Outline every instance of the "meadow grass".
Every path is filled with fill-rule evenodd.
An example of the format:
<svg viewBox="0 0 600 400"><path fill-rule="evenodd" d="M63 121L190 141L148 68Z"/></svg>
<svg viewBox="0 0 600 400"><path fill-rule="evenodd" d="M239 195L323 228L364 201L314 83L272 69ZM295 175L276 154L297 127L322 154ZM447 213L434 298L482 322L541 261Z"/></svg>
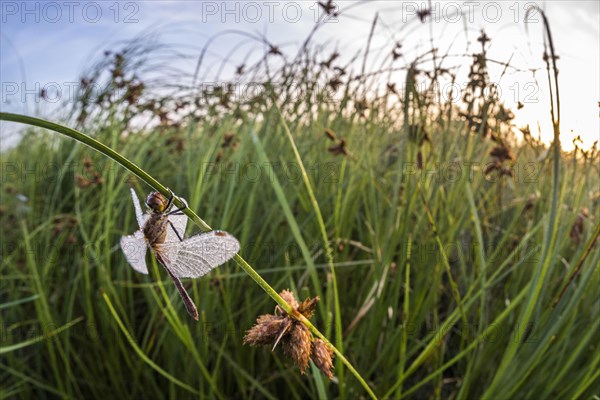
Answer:
<svg viewBox="0 0 600 400"><path fill-rule="evenodd" d="M477 96L466 106L470 114L482 117L478 124L461 117L454 105L435 109L425 95L408 86L397 120L383 102L371 101L364 114L360 90L349 86L339 104L282 102L278 96L258 100L256 108L232 105L225 111L166 127L131 129L131 99L100 107L101 111L80 113L77 124L81 131L125 157L124 166L84 145L47 130L31 127L17 146L2 153L0 328L0 398L368 398L366 389L337 357L334 381L329 381L313 364L306 375L278 352L242 345L242 338L260 314L272 313L278 292L289 287L301 299L320 296L313 323L351 363L378 398L596 398L599 394L599 236L597 159L550 151L539 143L503 140L499 105ZM202 279L184 281L200 312L199 323L189 318L173 284L154 259L147 277L130 269L118 245L120 237L133 231L136 223L128 187L142 194L152 190L138 178L133 163L155 179L154 189L170 188L189 203L189 215L200 227L225 229L239 239L245 265L231 261ZM513 158L499 162L493 155L510 146ZM303 84L310 85L320 78L301 70ZM416 62L407 68L407 82L414 81L417 71ZM486 119L496 118L492 138L487 134ZM325 128L336 134L335 143L326 136ZM0 119L20 120L3 113Z"/></svg>
<svg viewBox="0 0 600 400"><path fill-rule="evenodd" d="M218 163L214 160L232 121L224 120L216 131L200 126L188 131L183 152L175 155L161 135L132 135L122 140L118 120L94 135L100 141L111 145L189 201L190 207L214 226L227 230L240 239L243 255L275 289L291 288L302 298L320 294L322 301L315 323L330 338L335 337L333 276L316 213L320 213L331 248L338 290L344 352L379 396L481 396L492 380L499 380L499 390L488 397L591 396L597 387L597 269L600 253L595 245L584 260L579 274L556 307L552 304L586 249L568 236L580 208L591 205L587 194L599 179L583 162L567 163L561 170L561 186L568 185L562 197L548 274L535 305L535 317L522 338L514 337L541 251L553 187L549 163L532 162L539 168L531 178L487 178L478 170L449 176L449 164L457 158L484 163L492 145L482 139L471 140L470 154L464 155L465 131L439 137L447 151L438 154L419 171L381 154L395 139L393 132L382 136L358 131L358 126L343 133L354 158L332 155L318 125L291 132L309 176L319 210L313 208L280 117L275 113L237 134L239 145ZM189 320L173 286L155 264L150 279L129 269L117 245L120 236L134 229L134 217L127 190L130 183L141 193L149 191L125 170L80 144L46 132L33 129L18 147L4 154L5 165L44 167L32 175L5 174L2 224L5 249L2 262L3 396L150 397L193 394L202 397L336 397L344 389L346 397L366 396L359 384L348 374L333 384L316 372L304 377L276 353L242 346L241 337L257 315L272 311L272 301L231 261L204 279L187 281L202 316L199 324ZM105 182L80 189L74 182L74 173L81 172L84 158L93 159L93 168L101 172ZM518 341L517 354L500 376L496 368L510 342ZM517 159L535 160L530 148L517 149ZM585 239L593 237L593 226L587 222ZM343 119L332 119L330 126L344 125ZM497 199L498 185L503 185L503 200ZM22 204L14 193L29 197ZM269 178L265 156L272 165Z"/></svg>

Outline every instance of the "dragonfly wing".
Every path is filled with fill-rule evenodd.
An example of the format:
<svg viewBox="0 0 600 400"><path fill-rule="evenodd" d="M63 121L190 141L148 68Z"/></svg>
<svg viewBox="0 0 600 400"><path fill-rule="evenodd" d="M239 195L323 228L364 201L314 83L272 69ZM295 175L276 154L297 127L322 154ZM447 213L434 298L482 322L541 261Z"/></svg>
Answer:
<svg viewBox="0 0 600 400"><path fill-rule="evenodd" d="M205 275L218 266L229 260L239 251L240 245L236 238L223 231L213 231L207 233L199 234L191 237L181 242L177 242L165 243L160 246L160 253L166 255L169 259L173 261L170 266L171 273L176 276L182 278L196 278Z"/></svg>
<svg viewBox="0 0 600 400"><path fill-rule="evenodd" d="M147 215L142 212L142 210L139 199L136 194L133 188L131 188L131 194L134 206L137 221L140 228L142 228L148 217Z"/></svg>
<svg viewBox="0 0 600 400"><path fill-rule="evenodd" d="M125 256L128 262L134 270L143 274L148 274L148 270L145 261L145 257L147 248L142 231L136 231L134 235L122 236L120 241L120 245Z"/></svg>
<svg viewBox="0 0 600 400"><path fill-rule="evenodd" d="M188 219L186 215L181 212L180 213L172 214L168 215L168 220L170 223L166 235L165 242L180 242L184 237ZM182 198L180 200L187 206L187 202Z"/></svg>

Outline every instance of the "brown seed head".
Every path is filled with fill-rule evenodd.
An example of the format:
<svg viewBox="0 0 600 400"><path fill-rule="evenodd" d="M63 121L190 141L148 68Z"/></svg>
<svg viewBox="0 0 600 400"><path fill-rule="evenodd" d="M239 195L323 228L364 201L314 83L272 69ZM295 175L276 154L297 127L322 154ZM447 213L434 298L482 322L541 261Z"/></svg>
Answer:
<svg viewBox="0 0 600 400"><path fill-rule="evenodd" d="M305 299L298 307L298 312L299 312L304 315L307 319L310 319L314 313L315 309L316 309L316 305L319 300L318 296L311 299Z"/></svg>
<svg viewBox="0 0 600 400"><path fill-rule="evenodd" d="M89 187L92 183L92 181L91 181L80 174L76 174L75 178L76 184L79 188L83 189Z"/></svg>
<svg viewBox="0 0 600 400"><path fill-rule="evenodd" d="M302 374L304 374L310 358L311 352L312 336L309 330L301 323L296 322L291 327L289 335L286 336L285 340L282 339L282 348L285 354L291 358L299 367Z"/></svg>
<svg viewBox="0 0 600 400"><path fill-rule="evenodd" d="M90 170L93 164L92 160L88 157L84 157L82 161L83 165L86 170Z"/></svg>
<svg viewBox="0 0 600 400"><path fill-rule="evenodd" d="M225 133L223 137L223 141L221 147L226 148L226 147L230 147L235 137L234 133L228 132L226 133Z"/></svg>
<svg viewBox="0 0 600 400"><path fill-rule="evenodd" d="M512 169L505 167L504 167L500 169L500 175L503 176L508 176L513 177L513 173Z"/></svg>
<svg viewBox="0 0 600 400"><path fill-rule="evenodd" d="M583 208L578 214L572 227L570 232L570 236L572 240L575 244L580 244L584 237L585 224L584 226L585 219L588 217L588 208Z"/></svg>
<svg viewBox="0 0 600 400"><path fill-rule="evenodd" d="M316 366L330 379L333 379L333 359L334 355L333 351L328 344L321 339L317 338L313 342L312 354L311 357Z"/></svg>
<svg viewBox="0 0 600 400"><path fill-rule="evenodd" d="M506 160L510 160L510 161L514 160L514 156L512 152L508 147L502 146L498 146L493 148L490 152L491 156L496 158L501 162Z"/></svg>
<svg viewBox="0 0 600 400"><path fill-rule="evenodd" d="M243 340L244 344L255 346L256 345L266 345L273 344L281 334L282 328L285 328L284 317L267 314L258 317L256 325L248 330Z"/></svg>
<svg viewBox="0 0 600 400"><path fill-rule="evenodd" d="M330 146L328 149L329 152L335 155L342 155L347 156L350 154L346 146L346 143L344 139L341 139L337 145Z"/></svg>
<svg viewBox="0 0 600 400"><path fill-rule="evenodd" d="M322 341L313 341L313 335L303 323L296 319L300 314L309 319L313 315L319 298L306 299L300 305L290 290L284 290L279 294L293 309L292 317L277 305L276 315L267 314L260 316L254 326L247 331L243 340L246 345L272 345L274 349L279 346L285 355L292 359L299 367L303 375L308 367L309 360L312 356L315 363L329 378L333 378L332 369L332 350ZM315 342L318 347L314 347Z"/></svg>
<svg viewBox="0 0 600 400"><path fill-rule="evenodd" d="M431 15L431 10L429 9L424 9L417 11L417 16L418 16L421 23L424 23L427 17Z"/></svg>
<svg viewBox="0 0 600 400"><path fill-rule="evenodd" d="M297 309L299 305L292 292L287 289L281 292L280 295L293 309Z"/></svg>
<svg viewBox="0 0 600 400"><path fill-rule="evenodd" d="M336 136L332 129L326 128L325 131L325 135L332 141L336 141Z"/></svg>
<svg viewBox="0 0 600 400"><path fill-rule="evenodd" d="M501 169L501 165L497 162L493 163L491 163L486 165L483 172L484 172L485 175L487 175L496 170L500 170Z"/></svg>
<svg viewBox="0 0 600 400"><path fill-rule="evenodd" d="M423 156L421 150L419 150L417 154L417 166L421 171L423 168Z"/></svg>

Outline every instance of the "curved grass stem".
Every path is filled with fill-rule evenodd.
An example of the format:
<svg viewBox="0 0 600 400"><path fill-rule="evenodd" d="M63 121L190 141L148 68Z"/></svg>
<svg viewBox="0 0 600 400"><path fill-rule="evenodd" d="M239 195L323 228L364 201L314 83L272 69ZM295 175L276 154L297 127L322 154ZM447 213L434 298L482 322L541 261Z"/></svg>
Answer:
<svg viewBox="0 0 600 400"><path fill-rule="evenodd" d="M276 106L281 122L292 149L295 157L300 169L302 178L304 182L311 204L315 213L324 245L332 281L335 322L335 334L337 347L343 352L343 339L341 317L341 309L339 301L339 295L336 275L334 266L333 253L329 241L324 220L307 172L291 132L279 107ZM342 381L343 371L338 364L337 373ZM341 387L342 398L344 398L344 388Z"/></svg>

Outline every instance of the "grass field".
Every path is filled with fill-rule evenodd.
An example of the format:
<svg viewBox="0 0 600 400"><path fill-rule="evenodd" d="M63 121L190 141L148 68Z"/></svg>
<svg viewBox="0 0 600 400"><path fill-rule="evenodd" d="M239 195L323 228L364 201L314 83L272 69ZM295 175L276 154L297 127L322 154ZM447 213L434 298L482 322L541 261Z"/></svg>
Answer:
<svg viewBox="0 0 600 400"><path fill-rule="evenodd" d="M131 77L135 62L112 80L125 79L128 96L118 102L88 104L83 93L71 120L65 122L123 155L187 201L191 209L212 227L229 231L241 241L241 256L277 293L289 288L299 299L320 296L312 323L347 358L378 398L598 399L600 379L598 208L598 153L560 153L532 140L515 141L500 104L476 95L460 106L436 103L418 90L407 90L392 106L388 98L362 102L360 83L347 89L337 103L327 103L318 96L285 100L281 90L246 102L222 100L227 94L216 92L199 114L177 120L160 113L175 114L175 102L143 110L145 87ZM184 281L201 314L198 322L191 320L164 269L152 258L150 276L138 274L127 265L118 242L137 227L128 188L142 196L153 189L125 168L91 148L49 130L30 128L18 146L2 153L0 328L0 398L369 398L364 386L336 356L332 381L311 364L305 375L278 349L245 346L241 340L259 315L273 313L274 300L232 260L202 279ZM282 70L281 77L311 85L328 73L316 56L302 69ZM133 122L144 111L161 120L157 127ZM410 83L418 74L415 64L405 72ZM202 230L190 222L187 235ZM112 68L120 61L110 54ZM99 65L96 77L108 70Z"/></svg>

